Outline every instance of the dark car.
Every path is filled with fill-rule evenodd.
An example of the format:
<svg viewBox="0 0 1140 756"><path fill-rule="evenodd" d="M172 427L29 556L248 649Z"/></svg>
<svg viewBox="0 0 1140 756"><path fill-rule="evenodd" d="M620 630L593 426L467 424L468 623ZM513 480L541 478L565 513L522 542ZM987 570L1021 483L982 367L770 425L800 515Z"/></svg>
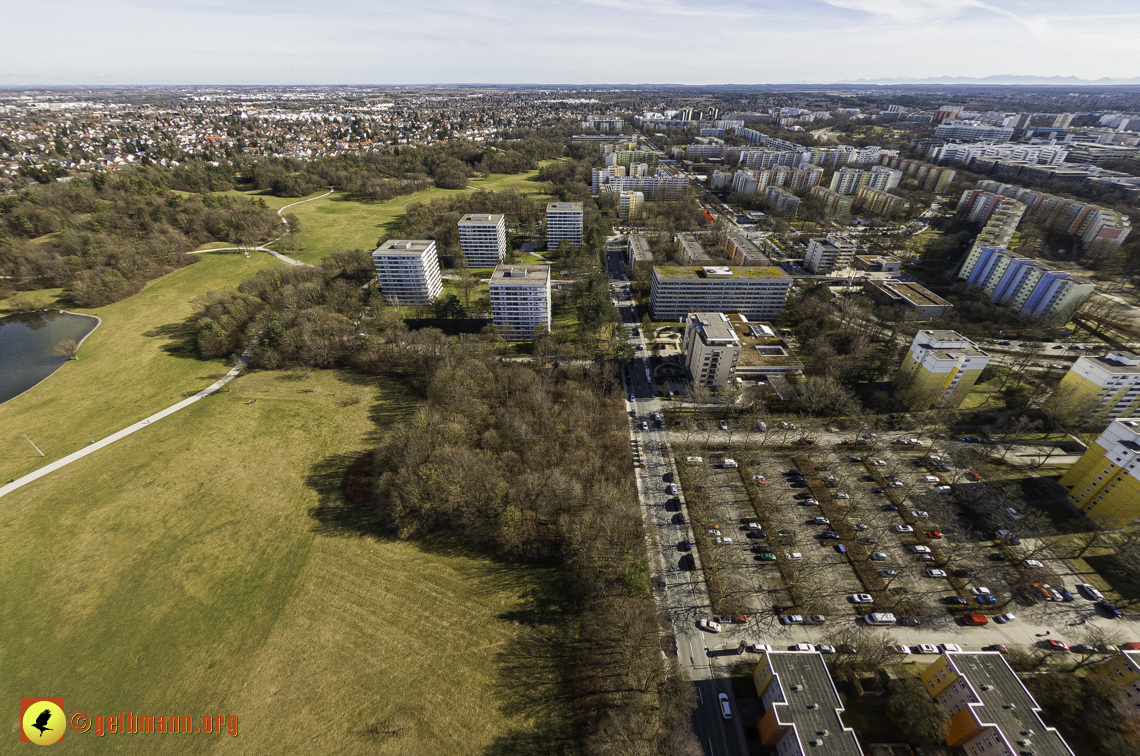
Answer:
<svg viewBox="0 0 1140 756"><path fill-rule="evenodd" d="M983 595L975 597L979 603L985 605L991 604L995 604L997 601L996 597L992 595Z"/></svg>
<svg viewBox="0 0 1140 756"><path fill-rule="evenodd" d="M812 494L809 492L799 493L794 495L794 498L799 499L807 499L812 497Z"/></svg>
<svg viewBox="0 0 1140 756"><path fill-rule="evenodd" d="M966 605L967 601L963 598L956 596L951 596L943 599L944 603L951 605Z"/></svg>
<svg viewBox="0 0 1140 756"><path fill-rule="evenodd" d="M873 494L874 493L876 494L880 494L884 493L884 489L881 487L875 487L871 489Z"/></svg>
<svg viewBox="0 0 1140 756"><path fill-rule="evenodd" d="M883 511L893 512L894 511L898 511L898 506L893 504L889 504L882 507Z"/></svg>
<svg viewBox="0 0 1140 756"><path fill-rule="evenodd" d="M806 488L809 484L804 480L796 480L791 483L791 487L796 488Z"/></svg>
<svg viewBox="0 0 1140 756"><path fill-rule="evenodd" d="M687 552L691 551L691 545L690 541L686 540L680 543L679 547L681 551Z"/></svg>
<svg viewBox="0 0 1140 756"><path fill-rule="evenodd" d="M803 473L797 469L791 469L786 473L786 475L798 477L802 477Z"/></svg>
<svg viewBox="0 0 1140 756"><path fill-rule="evenodd" d="M1122 612L1106 600L1097 601L1097 606L1106 612L1112 618L1117 619L1122 617Z"/></svg>
<svg viewBox="0 0 1140 756"><path fill-rule="evenodd" d="M973 570L968 568L955 569L953 574L957 577L964 578L968 578L973 576Z"/></svg>
<svg viewBox="0 0 1140 756"><path fill-rule="evenodd" d="M996 343L999 345L1006 346L1010 346L1012 342L1006 341L1001 341Z"/></svg>
<svg viewBox="0 0 1140 756"><path fill-rule="evenodd" d="M833 531L825 531L819 535L820 539L838 539L839 537L837 533Z"/></svg>
<svg viewBox="0 0 1140 756"><path fill-rule="evenodd" d="M682 557L681 564L683 569L691 571L695 569L695 562L694 558L692 554L686 554Z"/></svg>
<svg viewBox="0 0 1140 756"><path fill-rule="evenodd" d="M1074 597L1072 593L1063 587L1059 586L1056 588L1061 595L1064 601L1073 601Z"/></svg>
<svg viewBox="0 0 1140 756"><path fill-rule="evenodd" d="M989 555L988 559L992 561L1005 561L1006 559L1005 554L998 552L996 552Z"/></svg>
<svg viewBox="0 0 1140 756"><path fill-rule="evenodd" d="M873 537L867 536L859 538L859 542L868 545L872 545L877 543L877 539Z"/></svg>
<svg viewBox="0 0 1140 756"><path fill-rule="evenodd" d="M912 627L922 625L922 620L917 617L903 617L898 620L899 625L912 626Z"/></svg>
<svg viewBox="0 0 1140 756"><path fill-rule="evenodd" d="M676 522L679 524L686 524L686 519L684 513L678 513L675 517Z"/></svg>

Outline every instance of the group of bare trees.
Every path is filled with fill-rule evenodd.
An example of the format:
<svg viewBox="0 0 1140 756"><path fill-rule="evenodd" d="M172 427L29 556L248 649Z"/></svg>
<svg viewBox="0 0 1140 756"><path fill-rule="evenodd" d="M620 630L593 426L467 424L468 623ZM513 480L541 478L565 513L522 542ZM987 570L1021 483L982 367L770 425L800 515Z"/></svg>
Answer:
<svg viewBox="0 0 1140 756"><path fill-rule="evenodd" d="M422 341L411 351L422 358L400 366L426 393L427 401L407 424L392 429L374 452L374 504L381 522L400 538L416 539L441 530L453 531L468 542L494 551L504 559L558 564L582 614L583 638L574 655L572 687L585 753L698 754L689 723L693 691L674 661L663 661L654 604L645 588L645 542L641 516L629 467L629 450L619 385L610 373L598 368L547 367L500 361L482 350L477 341L461 341L450 348L432 349Z"/></svg>

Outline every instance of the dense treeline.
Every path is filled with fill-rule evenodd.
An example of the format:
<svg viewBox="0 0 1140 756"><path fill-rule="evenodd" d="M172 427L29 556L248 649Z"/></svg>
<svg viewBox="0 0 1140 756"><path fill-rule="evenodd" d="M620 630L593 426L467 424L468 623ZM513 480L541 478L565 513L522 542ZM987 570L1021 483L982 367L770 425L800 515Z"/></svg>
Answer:
<svg viewBox="0 0 1140 756"><path fill-rule="evenodd" d="M459 195L449 198L438 198L428 203L413 203L408 206L401 233L405 238L418 239L435 239L440 255L451 256L460 251L457 223L463 215L470 213L489 213L504 214L507 227L511 229L524 229L529 233L538 228L545 216L545 201L538 201L514 190L492 192L479 192Z"/></svg>
<svg viewBox="0 0 1140 756"><path fill-rule="evenodd" d="M212 291L198 298L197 344L202 357L208 359L241 352L250 339L261 334L250 361L252 367L273 368L295 364L319 367L355 363L366 339L360 339L357 324L370 300L369 282L374 275L370 255L363 252L334 251L325 258L319 268L290 266L261 270L255 277L243 281L236 290Z"/></svg>
<svg viewBox="0 0 1140 756"><path fill-rule="evenodd" d="M390 151L367 152L322 158L308 162L287 158L267 158L244 161L238 169L255 187L283 197L305 196L329 184L347 192L356 199L380 201L434 186L451 189L465 188L469 177L475 174L499 173L514 174L539 168L539 161L564 155L566 148L563 142L534 137L529 139L481 145L471 142L455 142L428 148L398 147Z"/></svg>
<svg viewBox="0 0 1140 756"><path fill-rule="evenodd" d="M582 613L584 633L575 653L573 688L585 754L697 754L700 750L691 733L692 688L672 657L663 664L659 632L648 582L643 527L628 461L628 443L618 386L612 375L573 367L547 369L489 359L477 348L434 348L420 342L410 350L419 363L413 379L424 388L428 400L411 422L394 430L373 453L374 502L381 521L400 537L413 539L446 529L459 533L467 540L507 559L559 563Z"/></svg>
<svg viewBox="0 0 1140 756"><path fill-rule="evenodd" d="M225 179L204 169L195 174L153 167L132 169L119 174L96 174L91 181L79 180L34 186L0 198L0 274L13 289L66 288L66 294L77 306L96 307L118 301L140 290L145 282L196 260L186 253L207 242L221 241L241 245L267 241L282 230L279 218L262 201L227 195L184 196L170 191L180 175L205 182L221 182Z"/></svg>

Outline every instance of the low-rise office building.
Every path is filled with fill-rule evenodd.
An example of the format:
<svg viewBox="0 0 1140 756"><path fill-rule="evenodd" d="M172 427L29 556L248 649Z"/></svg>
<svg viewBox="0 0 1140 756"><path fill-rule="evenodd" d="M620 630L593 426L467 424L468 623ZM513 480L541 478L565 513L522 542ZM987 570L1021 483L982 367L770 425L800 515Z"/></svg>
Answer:
<svg viewBox="0 0 1140 756"><path fill-rule="evenodd" d="M507 246L505 216L501 214L467 214L462 217L458 223L461 251L470 267L492 267L499 264L505 257Z"/></svg>
<svg viewBox="0 0 1140 756"><path fill-rule="evenodd" d="M541 325L548 331L551 321L550 266L498 265L489 280L490 297L495 329L502 338L509 341L529 341L533 339L535 328Z"/></svg>
<svg viewBox="0 0 1140 756"><path fill-rule="evenodd" d="M920 677L927 691L950 717L946 741L949 746L962 748L970 756L1008 756L1030 753L1040 756L1075 756L1056 729L1047 726L1041 718L1041 709L1000 652L946 652L922 672Z"/></svg>
<svg viewBox="0 0 1140 756"><path fill-rule="evenodd" d="M895 377L895 390L901 400L912 410L925 410L934 407L956 408L961 404L991 357L968 339L951 330L923 330L916 335Z"/></svg>
<svg viewBox="0 0 1140 756"><path fill-rule="evenodd" d="M879 305L907 307L918 321L925 321L941 319L953 308L952 304L916 283L906 282L896 279L868 280L864 285L864 291Z"/></svg>
<svg viewBox="0 0 1140 756"><path fill-rule="evenodd" d="M582 246L583 238L583 204L579 202L553 202L547 204L546 218L547 230L547 250L557 250L563 240L576 247Z"/></svg>
<svg viewBox="0 0 1140 756"><path fill-rule="evenodd" d="M381 288L381 294L388 305L430 305L441 295L443 290L439 264L434 240L388 240L372 253L373 262Z"/></svg>
<svg viewBox="0 0 1140 756"><path fill-rule="evenodd" d="M845 709L821 655L817 653L765 651L753 674L754 685L765 710L758 727L762 745L774 749L778 756L862 756L863 752L854 731L843 723L842 716Z"/></svg>
<svg viewBox="0 0 1140 756"><path fill-rule="evenodd" d="M741 314L727 314L726 317L736 332L740 345L740 351L737 359L734 377L743 381L750 380L764 380L772 376L787 376L803 374L803 364L792 352L786 341L779 335L771 323L754 321Z"/></svg>
<svg viewBox="0 0 1140 756"><path fill-rule="evenodd" d="M829 235L823 239L811 239L805 253L804 262L804 267L811 272L817 274L826 274L836 270L842 270L850 267L857 245L845 237L834 235Z"/></svg>
<svg viewBox="0 0 1140 756"><path fill-rule="evenodd" d="M692 312L711 312L742 313L751 321L776 320L785 308L792 284L792 278L780 269L768 266L731 267L727 266L670 266L666 267L654 267L651 292L651 310L655 320L680 320Z"/></svg>
<svg viewBox="0 0 1140 756"><path fill-rule="evenodd" d="M769 258L763 253L758 245L749 239L740 231L731 227L726 233L725 248L726 255L734 264L743 266L754 265L766 266L770 264Z"/></svg>
<svg viewBox="0 0 1140 756"><path fill-rule="evenodd" d="M855 255L852 261L854 266L858 270L869 272L898 272L901 268L901 261L891 256L869 255Z"/></svg>

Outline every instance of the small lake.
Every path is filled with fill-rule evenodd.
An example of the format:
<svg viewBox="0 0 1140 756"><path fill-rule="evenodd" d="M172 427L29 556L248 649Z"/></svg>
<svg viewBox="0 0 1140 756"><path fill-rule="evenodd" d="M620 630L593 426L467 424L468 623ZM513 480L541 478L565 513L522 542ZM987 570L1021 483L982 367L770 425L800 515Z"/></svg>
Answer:
<svg viewBox="0 0 1140 756"><path fill-rule="evenodd" d="M0 404L24 392L49 376L68 360L55 354L56 347L61 342L70 340L78 343L94 329L98 322L95 318L62 313L57 311L44 311L0 318Z"/></svg>

